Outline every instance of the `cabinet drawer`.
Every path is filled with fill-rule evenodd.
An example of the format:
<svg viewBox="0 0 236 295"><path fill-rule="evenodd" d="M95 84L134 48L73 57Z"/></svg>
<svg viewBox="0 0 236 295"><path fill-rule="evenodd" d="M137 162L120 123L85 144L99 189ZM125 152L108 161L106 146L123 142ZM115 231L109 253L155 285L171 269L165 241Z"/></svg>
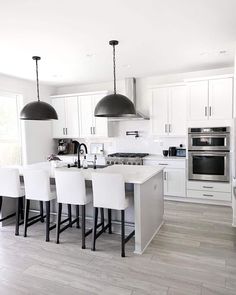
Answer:
<svg viewBox="0 0 236 295"><path fill-rule="evenodd" d="M221 192L205 191L191 190L187 190L187 197L192 198L197 198L211 200L218 200L227 201L231 201L231 193Z"/></svg>
<svg viewBox="0 0 236 295"><path fill-rule="evenodd" d="M211 191L216 192L224 192L231 193L231 184L229 183L215 182L211 182L193 181L188 181L187 186L188 189L191 190L201 190L211 192Z"/></svg>
<svg viewBox="0 0 236 295"><path fill-rule="evenodd" d="M159 159L161 160L144 160L144 165L157 166L162 166L168 168L174 168L185 169L186 167L185 163L187 162L184 160L165 160Z"/></svg>

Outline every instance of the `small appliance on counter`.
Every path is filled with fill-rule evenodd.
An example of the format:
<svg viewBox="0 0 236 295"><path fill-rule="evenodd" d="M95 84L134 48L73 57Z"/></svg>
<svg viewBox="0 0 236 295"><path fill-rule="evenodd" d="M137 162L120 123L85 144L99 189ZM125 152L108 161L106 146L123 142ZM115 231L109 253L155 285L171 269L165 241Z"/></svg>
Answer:
<svg viewBox="0 0 236 295"><path fill-rule="evenodd" d="M175 157L176 156L176 152L177 148L175 147L169 147L169 156L171 157Z"/></svg>
<svg viewBox="0 0 236 295"><path fill-rule="evenodd" d="M168 156L169 152L169 150L163 150L163 156L166 157Z"/></svg>
<svg viewBox="0 0 236 295"><path fill-rule="evenodd" d="M64 155L69 153L69 146L67 141L62 139L58 141L58 145L57 149L58 151L58 155Z"/></svg>
<svg viewBox="0 0 236 295"><path fill-rule="evenodd" d="M180 146L176 148L176 157L186 157L186 149L182 147L184 146L181 144L180 145Z"/></svg>

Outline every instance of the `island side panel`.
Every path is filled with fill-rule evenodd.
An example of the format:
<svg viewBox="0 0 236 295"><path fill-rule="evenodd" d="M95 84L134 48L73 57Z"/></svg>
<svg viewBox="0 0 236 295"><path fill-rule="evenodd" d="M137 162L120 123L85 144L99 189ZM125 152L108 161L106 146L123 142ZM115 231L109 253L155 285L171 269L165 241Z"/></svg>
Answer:
<svg viewBox="0 0 236 295"><path fill-rule="evenodd" d="M134 184L134 194L135 228L135 253L142 254L145 249L149 244L160 228L163 223L164 207L163 179L163 171L162 171L155 175L143 184Z"/></svg>

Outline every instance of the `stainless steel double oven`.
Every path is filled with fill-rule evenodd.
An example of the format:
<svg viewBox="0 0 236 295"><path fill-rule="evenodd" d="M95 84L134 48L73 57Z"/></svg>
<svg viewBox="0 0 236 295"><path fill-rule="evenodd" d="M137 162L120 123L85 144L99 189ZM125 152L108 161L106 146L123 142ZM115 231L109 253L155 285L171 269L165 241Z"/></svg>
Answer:
<svg viewBox="0 0 236 295"><path fill-rule="evenodd" d="M214 181L229 182L230 178L230 127L216 127L212 128L188 128L188 170L189 180Z"/></svg>

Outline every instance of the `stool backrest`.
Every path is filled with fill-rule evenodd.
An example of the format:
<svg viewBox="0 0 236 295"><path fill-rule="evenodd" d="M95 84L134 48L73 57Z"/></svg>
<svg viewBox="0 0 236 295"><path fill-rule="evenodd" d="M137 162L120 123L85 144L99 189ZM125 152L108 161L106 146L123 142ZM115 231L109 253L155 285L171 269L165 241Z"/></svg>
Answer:
<svg viewBox="0 0 236 295"><path fill-rule="evenodd" d="M127 206L127 202L125 196L125 184L122 174L104 173L96 172L98 173L92 173L93 200L94 207L99 207L120 210L124 210Z"/></svg>
<svg viewBox="0 0 236 295"><path fill-rule="evenodd" d="M25 189L25 193L26 199L35 200L45 201L49 201L51 196L50 183L50 175L48 170L33 168L25 168L23 170Z"/></svg>
<svg viewBox="0 0 236 295"><path fill-rule="evenodd" d="M77 170L78 171L71 169L64 170L66 169L55 169L55 177L56 183L57 199L58 203L72 204L77 205L84 205L88 203L88 200L86 194L85 180L83 175L81 171Z"/></svg>
<svg viewBox="0 0 236 295"><path fill-rule="evenodd" d="M20 191L20 181L19 170L15 168L7 168L3 167L5 168L0 168L0 196L10 197L17 198L21 196Z"/></svg>

